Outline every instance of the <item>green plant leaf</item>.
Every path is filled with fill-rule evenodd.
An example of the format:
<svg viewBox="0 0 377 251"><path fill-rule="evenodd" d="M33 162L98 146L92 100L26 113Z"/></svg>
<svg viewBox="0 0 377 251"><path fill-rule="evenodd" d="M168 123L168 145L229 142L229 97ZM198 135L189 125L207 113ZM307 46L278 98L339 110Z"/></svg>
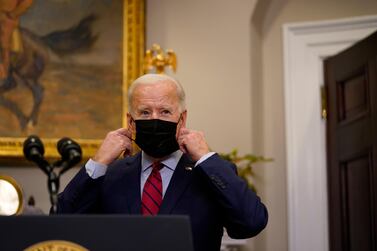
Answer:
<svg viewBox="0 0 377 251"><path fill-rule="evenodd" d="M238 172L238 176L239 176L246 181L248 185L252 190L256 192L256 189L254 185L251 180L255 175L254 171L253 170L253 164L258 163L266 162L270 162L274 160L271 158L267 158L263 156L260 156L252 154L246 154L242 156L238 156L238 151L235 147L231 152L227 153L219 153L219 154L222 158L235 164L237 168Z"/></svg>

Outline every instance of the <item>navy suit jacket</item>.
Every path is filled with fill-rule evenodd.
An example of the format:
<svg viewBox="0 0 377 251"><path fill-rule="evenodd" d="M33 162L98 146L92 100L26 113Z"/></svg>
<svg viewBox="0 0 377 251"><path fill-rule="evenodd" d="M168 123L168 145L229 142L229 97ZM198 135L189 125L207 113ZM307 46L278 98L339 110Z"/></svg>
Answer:
<svg viewBox="0 0 377 251"><path fill-rule="evenodd" d="M189 215L190 219L195 250L220 250L221 241L224 226L229 236L233 238L247 238L255 236L266 226L268 217L266 208L255 193L249 189L247 185L236 173L236 168L233 164L222 159L216 154L194 167L194 162L190 160L188 156L184 154L181 158L173 175L163 199L159 214ZM84 166L78 173L59 196L58 207L58 213L95 213L118 214L141 214L141 193L140 189L141 154L116 161L109 166L105 176L94 180L88 176Z"/></svg>

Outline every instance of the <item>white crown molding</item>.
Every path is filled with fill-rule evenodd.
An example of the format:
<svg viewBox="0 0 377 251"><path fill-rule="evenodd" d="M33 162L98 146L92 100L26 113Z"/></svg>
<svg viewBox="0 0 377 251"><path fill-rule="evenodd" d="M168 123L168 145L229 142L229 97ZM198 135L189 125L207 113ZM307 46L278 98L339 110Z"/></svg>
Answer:
<svg viewBox="0 0 377 251"><path fill-rule="evenodd" d="M366 16L347 18L341 19L312 22L289 23L283 25L284 29L288 29L297 35L312 34L318 33L322 34L331 32L330 33L342 31L347 31L363 29L370 28L375 28L377 24L377 19L375 15Z"/></svg>

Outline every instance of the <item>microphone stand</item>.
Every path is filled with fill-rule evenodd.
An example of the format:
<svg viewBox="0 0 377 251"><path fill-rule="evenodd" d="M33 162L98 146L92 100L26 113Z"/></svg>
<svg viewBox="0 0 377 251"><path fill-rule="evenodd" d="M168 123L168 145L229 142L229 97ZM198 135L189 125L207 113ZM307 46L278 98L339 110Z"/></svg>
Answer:
<svg viewBox="0 0 377 251"><path fill-rule="evenodd" d="M35 161L35 163L40 167L47 176L47 183L48 189L51 205L50 214L57 214L58 195L60 183L60 179L61 175L71 167L69 161L67 161L59 160L52 164L50 164L47 160L43 159L43 161ZM55 172L55 168L57 168L61 169L59 173Z"/></svg>
<svg viewBox="0 0 377 251"><path fill-rule="evenodd" d="M47 176L48 176L48 189L50 197L51 207L50 213L52 214L56 214L57 212L58 194L60 182L60 175L57 175L53 169L55 167L52 167L49 172Z"/></svg>
<svg viewBox="0 0 377 251"><path fill-rule="evenodd" d="M51 205L50 214L57 214L58 195L60 183L60 179L61 175L71 167L72 167L71 163L68 161L59 160L49 166L47 175L48 179L48 189L50 197ZM59 174L54 170L57 166L60 170Z"/></svg>

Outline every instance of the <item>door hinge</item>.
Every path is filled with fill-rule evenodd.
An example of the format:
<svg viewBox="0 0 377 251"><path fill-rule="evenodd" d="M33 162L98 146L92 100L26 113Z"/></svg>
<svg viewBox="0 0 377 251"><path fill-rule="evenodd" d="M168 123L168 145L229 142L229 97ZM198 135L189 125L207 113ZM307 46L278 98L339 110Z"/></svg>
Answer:
<svg viewBox="0 0 377 251"><path fill-rule="evenodd" d="M321 118L324 120L328 119L327 118L327 110L328 112L327 103L327 94L325 86L322 85L320 89L321 95Z"/></svg>

